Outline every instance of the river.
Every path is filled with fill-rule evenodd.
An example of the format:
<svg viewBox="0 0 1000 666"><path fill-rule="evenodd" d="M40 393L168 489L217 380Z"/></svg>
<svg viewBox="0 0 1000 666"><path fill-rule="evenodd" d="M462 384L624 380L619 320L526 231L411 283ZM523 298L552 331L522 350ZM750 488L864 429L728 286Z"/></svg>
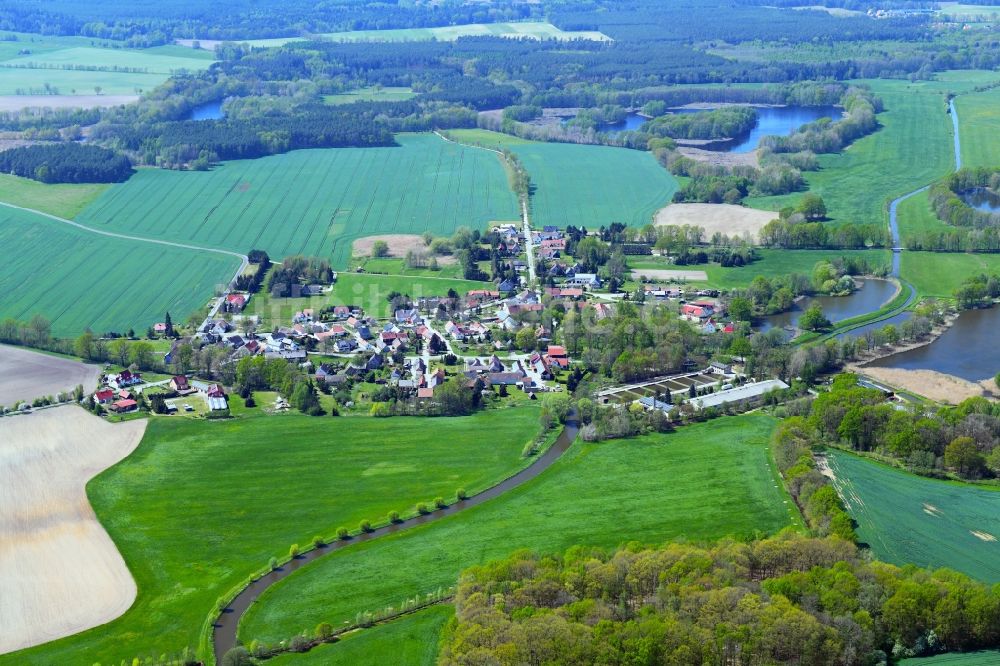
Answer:
<svg viewBox="0 0 1000 666"><path fill-rule="evenodd" d="M823 296L807 297L798 301L791 311L765 317L758 329L763 332L774 328L793 329L804 312L813 304L819 304L825 315L833 322L841 321L877 310L890 301L896 293L896 285L888 280L874 279L864 279L862 283L862 287L849 296Z"/></svg>

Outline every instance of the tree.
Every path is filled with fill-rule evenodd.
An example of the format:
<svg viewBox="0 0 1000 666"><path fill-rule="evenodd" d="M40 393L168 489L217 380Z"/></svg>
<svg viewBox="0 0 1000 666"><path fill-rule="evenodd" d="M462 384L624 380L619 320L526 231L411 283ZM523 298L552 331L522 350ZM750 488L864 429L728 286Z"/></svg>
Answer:
<svg viewBox="0 0 1000 666"><path fill-rule="evenodd" d="M314 416L320 416L326 414L319 401L315 386L311 380L306 380L297 382L289 400L290 404L300 410L300 412Z"/></svg>
<svg viewBox="0 0 1000 666"><path fill-rule="evenodd" d="M221 666L253 666L253 661L248 650L242 646L238 646L231 649L225 653L221 662Z"/></svg>
<svg viewBox="0 0 1000 666"><path fill-rule="evenodd" d="M523 351L527 352L532 351L536 348L537 342L537 337L534 329L530 326L524 326L516 334L515 339L517 346Z"/></svg>
<svg viewBox="0 0 1000 666"><path fill-rule="evenodd" d="M800 202L797 211L802 214L807 220L816 221L825 219L828 211L824 201L821 196L814 193L807 193Z"/></svg>
<svg viewBox="0 0 1000 666"><path fill-rule="evenodd" d="M87 330L74 341L74 351L75 355L84 359L90 359L93 357L94 343L94 336L92 332Z"/></svg>
<svg viewBox="0 0 1000 666"><path fill-rule="evenodd" d="M185 374L191 367L191 362L194 354L194 350L190 344L179 345L173 356L173 362L175 369L178 374Z"/></svg>
<svg viewBox="0 0 1000 666"><path fill-rule="evenodd" d="M153 348L151 343L140 341L129 344L129 360L140 369L146 369L151 367L153 358Z"/></svg>
<svg viewBox="0 0 1000 666"><path fill-rule="evenodd" d="M586 237L578 242L574 251L574 257L590 272L596 272L599 267L603 265L608 261L610 254L608 245L595 237Z"/></svg>
<svg viewBox="0 0 1000 666"><path fill-rule="evenodd" d="M969 478L975 478L981 475L985 467L986 461L982 454L978 451L975 441L971 437L961 436L951 441L946 447L944 454L944 462L946 466L957 471L959 475Z"/></svg>
<svg viewBox="0 0 1000 666"><path fill-rule="evenodd" d="M164 320L165 328L165 337L174 337L174 332L172 320L169 312L166 312Z"/></svg>
<svg viewBox="0 0 1000 666"><path fill-rule="evenodd" d="M371 253L373 257L377 258L389 256L389 247L387 242L382 240L376 240L373 244Z"/></svg>
<svg viewBox="0 0 1000 666"><path fill-rule="evenodd" d="M434 400L440 407L442 415L451 416L466 415L471 413L473 409L473 401L472 392L463 385L463 377L448 380L434 388Z"/></svg>
<svg viewBox="0 0 1000 666"><path fill-rule="evenodd" d="M116 339L109 344L108 351L111 359L117 361L120 366L124 367L128 365L128 361L130 354L130 345L125 339Z"/></svg>
<svg viewBox="0 0 1000 666"><path fill-rule="evenodd" d="M801 317L798 322L798 326L804 330L813 331L819 331L831 326L831 322L826 318L819 304L812 304Z"/></svg>
<svg viewBox="0 0 1000 666"><path fill-rule="evenodd" d="M753 310L751 301L747 297L738 296L731 299L728 308L730 314L734 320L750 322L752 319Z"/></svg>

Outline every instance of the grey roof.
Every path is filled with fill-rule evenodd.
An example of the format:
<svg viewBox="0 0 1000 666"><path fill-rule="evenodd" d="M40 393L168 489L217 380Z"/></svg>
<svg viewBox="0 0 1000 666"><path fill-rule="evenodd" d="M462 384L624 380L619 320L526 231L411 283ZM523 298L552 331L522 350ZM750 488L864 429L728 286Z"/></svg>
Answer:
<svg viewBox="0 0 1000 666"><path fill-rule="evenodd" d="M772 379L754 383L750 383L730 389L690 399L691 403L700 409L719 406L727 403L743 401L761 396L775 389L786 389L790 387L784 382L777 379Z"/></svg>
<svg viewBox="0 0 1000 666"><path fill-rule="evenodd" d="M228 407L225 397L210 397L206 399L210 410L214 411L227 409Z"/></svg>

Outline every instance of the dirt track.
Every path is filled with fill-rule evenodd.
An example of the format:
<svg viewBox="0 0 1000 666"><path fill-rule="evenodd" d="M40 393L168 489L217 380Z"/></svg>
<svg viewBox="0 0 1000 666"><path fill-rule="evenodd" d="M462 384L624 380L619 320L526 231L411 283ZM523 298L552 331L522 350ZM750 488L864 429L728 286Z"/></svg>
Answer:
<svg viewBox="0 0 1000 666"><path fill-rule="evenodd" d="M76 406L69 405L0 419L0 537L0 654L39 644L101 625L121 615L134 601L137 587L119 552L94 515L84 491L87 480L130 454L141 440L147 421L142 420L112 425Z"/></svg>
<svg viewBox="0 0 1000 666"><path fill-rule="evenodd" d="M689 204L671 204L659 210L655 216L655 225L690 225L702 227L705 231L705 240L710 239L713 234L717 232L730 236L742 236L748 233L756 240L758 232L770 221L778 217L773 211L764 211L730 204Z"/></svg>
<svg viewBox="0 0 1000 666"><path fill-rule="evenodd" d="M90 392L96 388L99 371L98 366L36 352L23 348L0 345L0 405L11 407L17 401L30 401L36 398L71 390L78 384L83 384L85 391Z"/></svg>

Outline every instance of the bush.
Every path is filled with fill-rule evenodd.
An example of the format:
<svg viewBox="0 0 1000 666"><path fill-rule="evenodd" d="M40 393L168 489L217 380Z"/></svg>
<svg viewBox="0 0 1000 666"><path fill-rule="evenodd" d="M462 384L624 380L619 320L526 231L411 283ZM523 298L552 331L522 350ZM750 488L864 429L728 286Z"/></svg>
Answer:
<svg viewBox="0 0 1000 666"><path fill-rule="evenodd" d="M278 567L278 562L276 557L271 557L269 560L269 566L270 570L275 571Z"/></svg>
<svg viewBox="0 0 1000 666"><path fill-rule="evenodd" d="M442 509L447 507L447 505L442 497L437 497L433 500L435 504L438 509Z"/></svg>
<svg viewBox="0 0 1000 666"><path fill-rule="evenodd" d="M338 539L345 540L349 538L349 533L348 529L344 527L339 527L336 532Z"/></svg>
<svg viewBox="0 0 1000 666"><path fill-rule="evenodd" d="M326 622L324 622L317 625L315 632L316 637L324 640L330 638L333 634L333 630L332 625Z"/></svg>
<svg viewBox="0 0 1000 666"><path fill-rule="evenodd" d="M318 535L313 537L312 542L315 547L321 547L326 543L323 537Z"/></svg>
<svg viewBox="0 0 1000 666"><path fill-rule="evenodd" d="M302 653L308 651L311 646L309 640L303 636L299 635L295 635L289 642L289 648L291 652Z"/></svg>
<svg viewBox="0 0 1000 666"><path fill-rule="evenodd" d="M430 509L426 503L421 502L416 505L417 510L421 515L425 515L430 513Z"/></svg>
<svg viewBox="0 0 1000 666"><path fill-rule="evenodd" d="M221 666L252 666L252 660L249 651L242 646L238 646L231 649L225 653L221 662Z"/></svg>
<svg viewBox="0 0 1000 666"><path fill-rule="evenodd" d="M464 500L468 497L466 489L462 488L458 488L456 492L456 497L460 500Z"/></svg>
<svg viewBox="0 0 1000 666"><path fill-rule="evenodd" d="M372 532L372 526L370 520L362 520L359 524L359 529L363 532Z"/></svg>
<svg viewBox="0 0 1000 666"><path fill-rule="evenodd" d="M300 553L300 549L298 544L292 544L289 549L289 557L293 559L297 557Z"/></svg>
<svg viewBox="0 0 1000 666"><path fill-rule="evenodd" d="M397 523L401 522L400 515L398 511L391 511L388 516L390 523Z"/></svg>

